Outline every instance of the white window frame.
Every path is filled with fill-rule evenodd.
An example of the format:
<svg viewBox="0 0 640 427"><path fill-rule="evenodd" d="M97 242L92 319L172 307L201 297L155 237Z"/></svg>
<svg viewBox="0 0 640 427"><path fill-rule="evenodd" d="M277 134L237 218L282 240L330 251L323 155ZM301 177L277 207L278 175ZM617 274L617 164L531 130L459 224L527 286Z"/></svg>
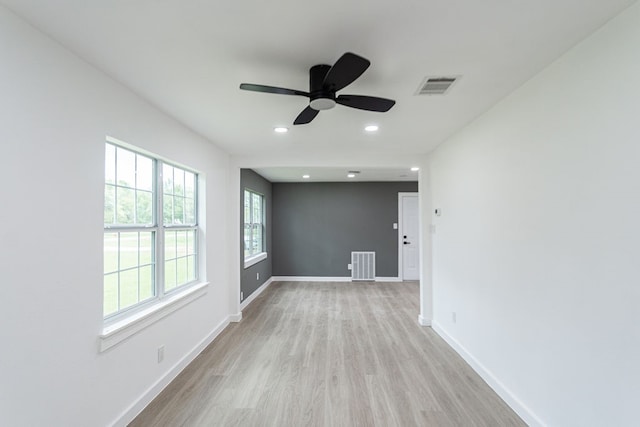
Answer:
<svg viewBox="0 0 640 427"><path fill-rule="evenodd" d="M245 250L245 237L246 225L247 223L251 224L250 230L253 234L253 195L258 195L261 199L261 219L260 228L262 235L262 247L260 251L255 253L251 253L247 256L244 257L244 267L245 269L267 258L268 254L266 250L267 245L266 238L266 199L263 194L245 186L243 193L243 233L242 237L243 247L243 255ZM250 195L250 207L251 217L248 223L247 219L244 215L245 198L248 191ZM250 241L254 240L252 235L251 235Z"/></svg>
<svg viewBox="0 0 640 427"><path fill-rule="evenodd" d="M200 199L199 190L201 175L195 170L166 160L156 155L108 136L104 145L109 144L152 159L153 163L153 224L149 226L105 225L103 233L132 232L138 231L151 232L155 235L153 246L155 259L151 261L155 263L154 296L104 317L104 325L100 340L100 351L104 351L192 301L206 294L208 283L202 280L204 273L201 267L201 253L203 234L199 226L200 208ZM163 165L174 167L194 174L195 224L164 225L163 206ZM164 239L166 231L179 231L182 230L195 230L194 255L195 279L179 285L167 291L165 289L165 268ZM103 281L103 299L104 297L104 279Z"/></svg>

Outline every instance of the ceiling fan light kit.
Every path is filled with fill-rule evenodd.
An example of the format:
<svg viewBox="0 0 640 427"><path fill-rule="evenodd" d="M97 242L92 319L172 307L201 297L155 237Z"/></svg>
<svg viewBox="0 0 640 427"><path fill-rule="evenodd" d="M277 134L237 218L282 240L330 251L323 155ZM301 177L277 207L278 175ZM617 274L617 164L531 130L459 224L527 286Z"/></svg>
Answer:
<svg viewBox="0 0 640 427"><path fill-rule="evenodd" d="M337 103L349 107L369 111L386 112L395 104L394 100L376 97L359 95L340 95L336 97L336 92L349 85L364 73L370 64L368 60L355 54L348 52L339 58L333 66L322 64L311 67L309 73L309 92L263 85L244 83L240 84L240 89L259 92L289 95L304 96L309 98L309 105L298 116L294 121L294 125L306 124L311 122L320 111L334 108Z"/></svg>

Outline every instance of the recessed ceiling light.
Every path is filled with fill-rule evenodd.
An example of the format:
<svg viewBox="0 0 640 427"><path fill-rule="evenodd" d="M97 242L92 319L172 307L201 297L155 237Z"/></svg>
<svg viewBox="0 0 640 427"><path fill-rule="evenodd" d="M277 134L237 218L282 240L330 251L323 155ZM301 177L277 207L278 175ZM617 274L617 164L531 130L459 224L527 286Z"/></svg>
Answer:
<svg viewBox="0 0 640 427"><path fill-rule="evenodd" d="M365 127L365 131L370 132L375 132L379 130L379 127L376 125L369 125Z"/></svg>
<svg viewBox="0 0 640 427"><path fill-rule="evenodd" d="M411 167L411 169L409 169L413 172L416 172L420 170L420 168L418 167Z"/></svg>
<svg viewBox="0 0 640 427"><path fill-rule="evenodd" d="M301 177L304 179L309 179L310 177L311 176L306 174Z"/></svg>
<svg viewBox="0 0 640 427"><path fill-rule="evenodd" d="M354 173L350 173L346 176L349 178L354 178L356 175Z"/></svg>
<svg viewBox="0 0 640 427"><path fill-rule="evenodd" d="M289 129L286 127L275 127L274 130L277 133L284 133L288 132Z"/></svg>

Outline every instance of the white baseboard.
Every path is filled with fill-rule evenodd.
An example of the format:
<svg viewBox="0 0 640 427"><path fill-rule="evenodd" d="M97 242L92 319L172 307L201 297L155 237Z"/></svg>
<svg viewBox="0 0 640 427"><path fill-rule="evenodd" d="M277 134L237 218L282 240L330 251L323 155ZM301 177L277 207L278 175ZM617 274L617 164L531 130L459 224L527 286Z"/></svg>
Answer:
<svg viewBox="0 0 640 427"><path fill-rule="evenodd" d="M271 279L274 281L281 281L304 282L351 282L352 278L349 276L327 277L317 276L273 276ZM376 277L375 280L377 282L401 282L402 280L397 277Z"/></svg>
<svg viewBox="0 0 640 427"><path fill-rule="evenodd" d="M240 312L235 314L229 315L228 320L229 318L229 322L237 323L241 321L242 319L242 313L240 310Z"/></svg>
<svg viewBox="0 0 640 427"><path fill-rule="evenodd" d="M375 280L377 282L402 282L403 280L401 278L397 277L376 277Z"/></svg>
<svg viewBox="0 0 640 427"><path fill-rule="evenodd" d="M432 325L431 320L424 317L420 314L418 317L418 322L421 326L425 326L429 327Z"/></svg>
<svg viewBox="0 0 640 427"><path fill-rule="evenodd" d="M448 343L501 398L531 427L542 427L546 425L521 401L507 388L481 363L456 340L447 333L438 322L433 321L433 330Z"/></svg>
<svg viewBox="0 0 640 427"><path fill-rule="evenodd" d="M240 311L242 311L255 299L274 281L274 277L271 277L264 283L258 288L240 304Z"/></svg>
<svg viewBox="0 0 640 427"><path fill-rule="evenodd" d="M112 425L115 427L125 427L156 397L157 397L166 386L177 377L177 375L203 351L229 324L232 316L229 316L217 326L214 329L211 333L202 340L187 354L181 359L163 376L159 379L148 389L128 408L123 413Z"/></svg>
<svg viewBox="0 0 640 427"><path fill-rule="evenodd" d="M273 276L272 279L274 281L281 281L304 282L351 282L351 277L349 276L330 277L312 276Z"/></svg>

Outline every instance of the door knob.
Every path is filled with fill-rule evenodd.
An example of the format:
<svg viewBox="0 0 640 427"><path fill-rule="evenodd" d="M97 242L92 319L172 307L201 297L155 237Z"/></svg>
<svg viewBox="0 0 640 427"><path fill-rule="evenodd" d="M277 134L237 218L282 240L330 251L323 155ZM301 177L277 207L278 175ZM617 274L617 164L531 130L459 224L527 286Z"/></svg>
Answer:
<svg viewBox="0 0 640 427"><path fill-rule="evenodd" d="M404 241L403 244L406 244L404 245L409 244L410 244L410 242Z"/></svg>

